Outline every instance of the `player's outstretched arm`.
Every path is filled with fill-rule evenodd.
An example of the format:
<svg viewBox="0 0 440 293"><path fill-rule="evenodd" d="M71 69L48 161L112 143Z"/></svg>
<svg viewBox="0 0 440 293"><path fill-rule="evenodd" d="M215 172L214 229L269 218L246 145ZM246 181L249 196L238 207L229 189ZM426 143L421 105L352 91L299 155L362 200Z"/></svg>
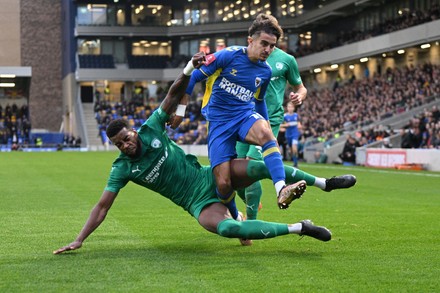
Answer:
<svg viewBox="0 0 440 293"><path fill-rule="evenodd" d="M185 114L185 111L182 109L179 114L179 111L176 111L176 115L172 115L169 120L168 123L172 129L176 129L182 122L184 118ZM184 95L181 99L179 105L186 106L187 106L189 101L190 97L188 94L184 94Z"/></svg>
<svg viewBox="0 0 440 293"><path fill-rule="evenodd" d="M167 94L167 95L162 103L161 108L169 115L173 114L176 110L181 100L184 95L190 79L191 74L193 70L201 67L205 62L205 52L197 52L192 58L181 74L179 75L171 86Z"/></svg>
<svg viewBox="0 0 440 293"><path fill-rule="evenodd" d="M53 254L58 254L62 253L66 251L75 250L81 248L83 242L104 220L115 199L117 194L113 192L108 191L104 191L99 201L96 205L92 210L90 215L86 223L81 231L77 237L73 242L54 251L53 250Z"/></svg>

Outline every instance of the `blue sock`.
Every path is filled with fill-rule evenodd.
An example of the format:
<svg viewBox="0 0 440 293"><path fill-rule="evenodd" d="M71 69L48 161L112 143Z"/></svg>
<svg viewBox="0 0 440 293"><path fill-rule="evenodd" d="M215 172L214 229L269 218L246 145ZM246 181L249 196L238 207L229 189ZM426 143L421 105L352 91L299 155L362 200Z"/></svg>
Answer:
<svg viewBox="0 0 440 293"><path fill-rule="evenodd" d="M225 196L221 195L216 187L216 192L217 196L228 209L233 219L237 219L238 215L238 210L236 206L235 199L234 191Z"/></svg>
<svg viewBox="0 0 440 293"><path fill-rule="evenodd" d="M292 159L294 167L297 167L298 165L298 159L296 155L293 155Z"/></svg>
<svg viewBox="0 0 440 293"><path fill-rule="evenodd" d="M281 154L275 140L268 142L262 146L263 157L265 164L268 169L274 184L279 181L285 181L285 176L284 167Z"/></svg>

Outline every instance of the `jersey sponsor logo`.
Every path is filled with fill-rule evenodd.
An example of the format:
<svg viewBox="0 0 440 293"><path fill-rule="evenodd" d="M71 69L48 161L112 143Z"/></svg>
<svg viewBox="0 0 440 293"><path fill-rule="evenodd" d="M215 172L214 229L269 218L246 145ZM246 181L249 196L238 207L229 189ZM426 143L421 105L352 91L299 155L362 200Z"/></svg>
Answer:
<svg viewBox="0 0 440 293"><path fill-rule="evenodd" d="M243 101L248 102L253 98L254 94L255 93L251 91L242 86L236 84L231 82L227 79L224 76L219 84L219 88L223 89L224 90L228 93L236 97L240 100Z"/></svg>
<svg viewBox="0 0 440 293"><path fill-rule="evenodd" d="M158 161L154 167L149 173L143 180L145 182L150 184L156 181L160 174L160 172L159 172L161 167L167 158L168 157L168 153L167 149L165 149L165 153Z"/></svg>
<svg viewBox="0 0 440 293"><path fill-rule="evenodd" d="M282 70L284 66L281 62L276 62L275 66L278 70Z"/></svg>
<svg viewBox="0 0 440 293"><path fill-rule="evenodd" d="M210 64L216 60L216 58L214 54L209 54L211 55L207 55L205 58L206 62L205 61L205 65L209 65Z"/></svg>
<svg viewBox="0 0 440 293"><path fill-rule="evenodd" d="M161 147L162 145L161 141L158 139L156 138L155 137L151 143L151 147L156 148L156 149Z"/></svg>
<svg viewBox="0 0 440 293"><path fill-rule="evenodd" d="M239 72L235 69L232 69L230 73L231 75L236 76L236 73Z"/></svg>
<svg viewBox="0 0 440 293"><path fill-rule="evenodd" d="M260 77L256 77L255 82L255 87L259 88L258 87L260 86L262 79Z"/></svg>

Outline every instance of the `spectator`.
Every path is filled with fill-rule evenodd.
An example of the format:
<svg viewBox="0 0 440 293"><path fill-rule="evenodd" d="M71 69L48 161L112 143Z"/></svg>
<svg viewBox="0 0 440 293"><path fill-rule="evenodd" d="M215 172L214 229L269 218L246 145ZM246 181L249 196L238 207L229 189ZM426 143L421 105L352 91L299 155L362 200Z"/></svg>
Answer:
<svg viewBox="0 0 440 293"><path fill-rule="evenodd" d="M341 160L342 160L344 164L354 165L356 162L356 148L360 146L358 141L353 137L351 135L347 135L347 139L342 152L339 156Z"/></svg>

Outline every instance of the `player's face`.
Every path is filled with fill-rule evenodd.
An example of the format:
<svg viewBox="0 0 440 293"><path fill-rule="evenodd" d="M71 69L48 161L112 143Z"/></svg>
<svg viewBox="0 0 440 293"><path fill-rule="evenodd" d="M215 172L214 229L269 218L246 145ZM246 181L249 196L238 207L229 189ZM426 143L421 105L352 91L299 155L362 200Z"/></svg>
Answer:
<svg viewBox="0 0 440 293"><path fill-rule="evenodd" d="M294 105L292 103L288 103L287 106L287 110L289 113L293 113L295 109L294 110Z"/></svg>
<svg viewBox="0 0 440 293"><path fill-rule="evenodd" d="M259 60L265 61L273 51L276 45L277 39L275 35L269 34L263 32L258 36L253 36L248 38L248 55L250 59L254 61Z"/></svg>
<svg viewBox="0 0 440 293"><path fill-rule="evenodd" d="M134 157L136 156L138 152L137 152L139 147L138 136L137 132L134 130L128 130L128 129L124 127L119 133L112 137L110 139L115 146L123 153L127 155L127 156Z"/></svg>

